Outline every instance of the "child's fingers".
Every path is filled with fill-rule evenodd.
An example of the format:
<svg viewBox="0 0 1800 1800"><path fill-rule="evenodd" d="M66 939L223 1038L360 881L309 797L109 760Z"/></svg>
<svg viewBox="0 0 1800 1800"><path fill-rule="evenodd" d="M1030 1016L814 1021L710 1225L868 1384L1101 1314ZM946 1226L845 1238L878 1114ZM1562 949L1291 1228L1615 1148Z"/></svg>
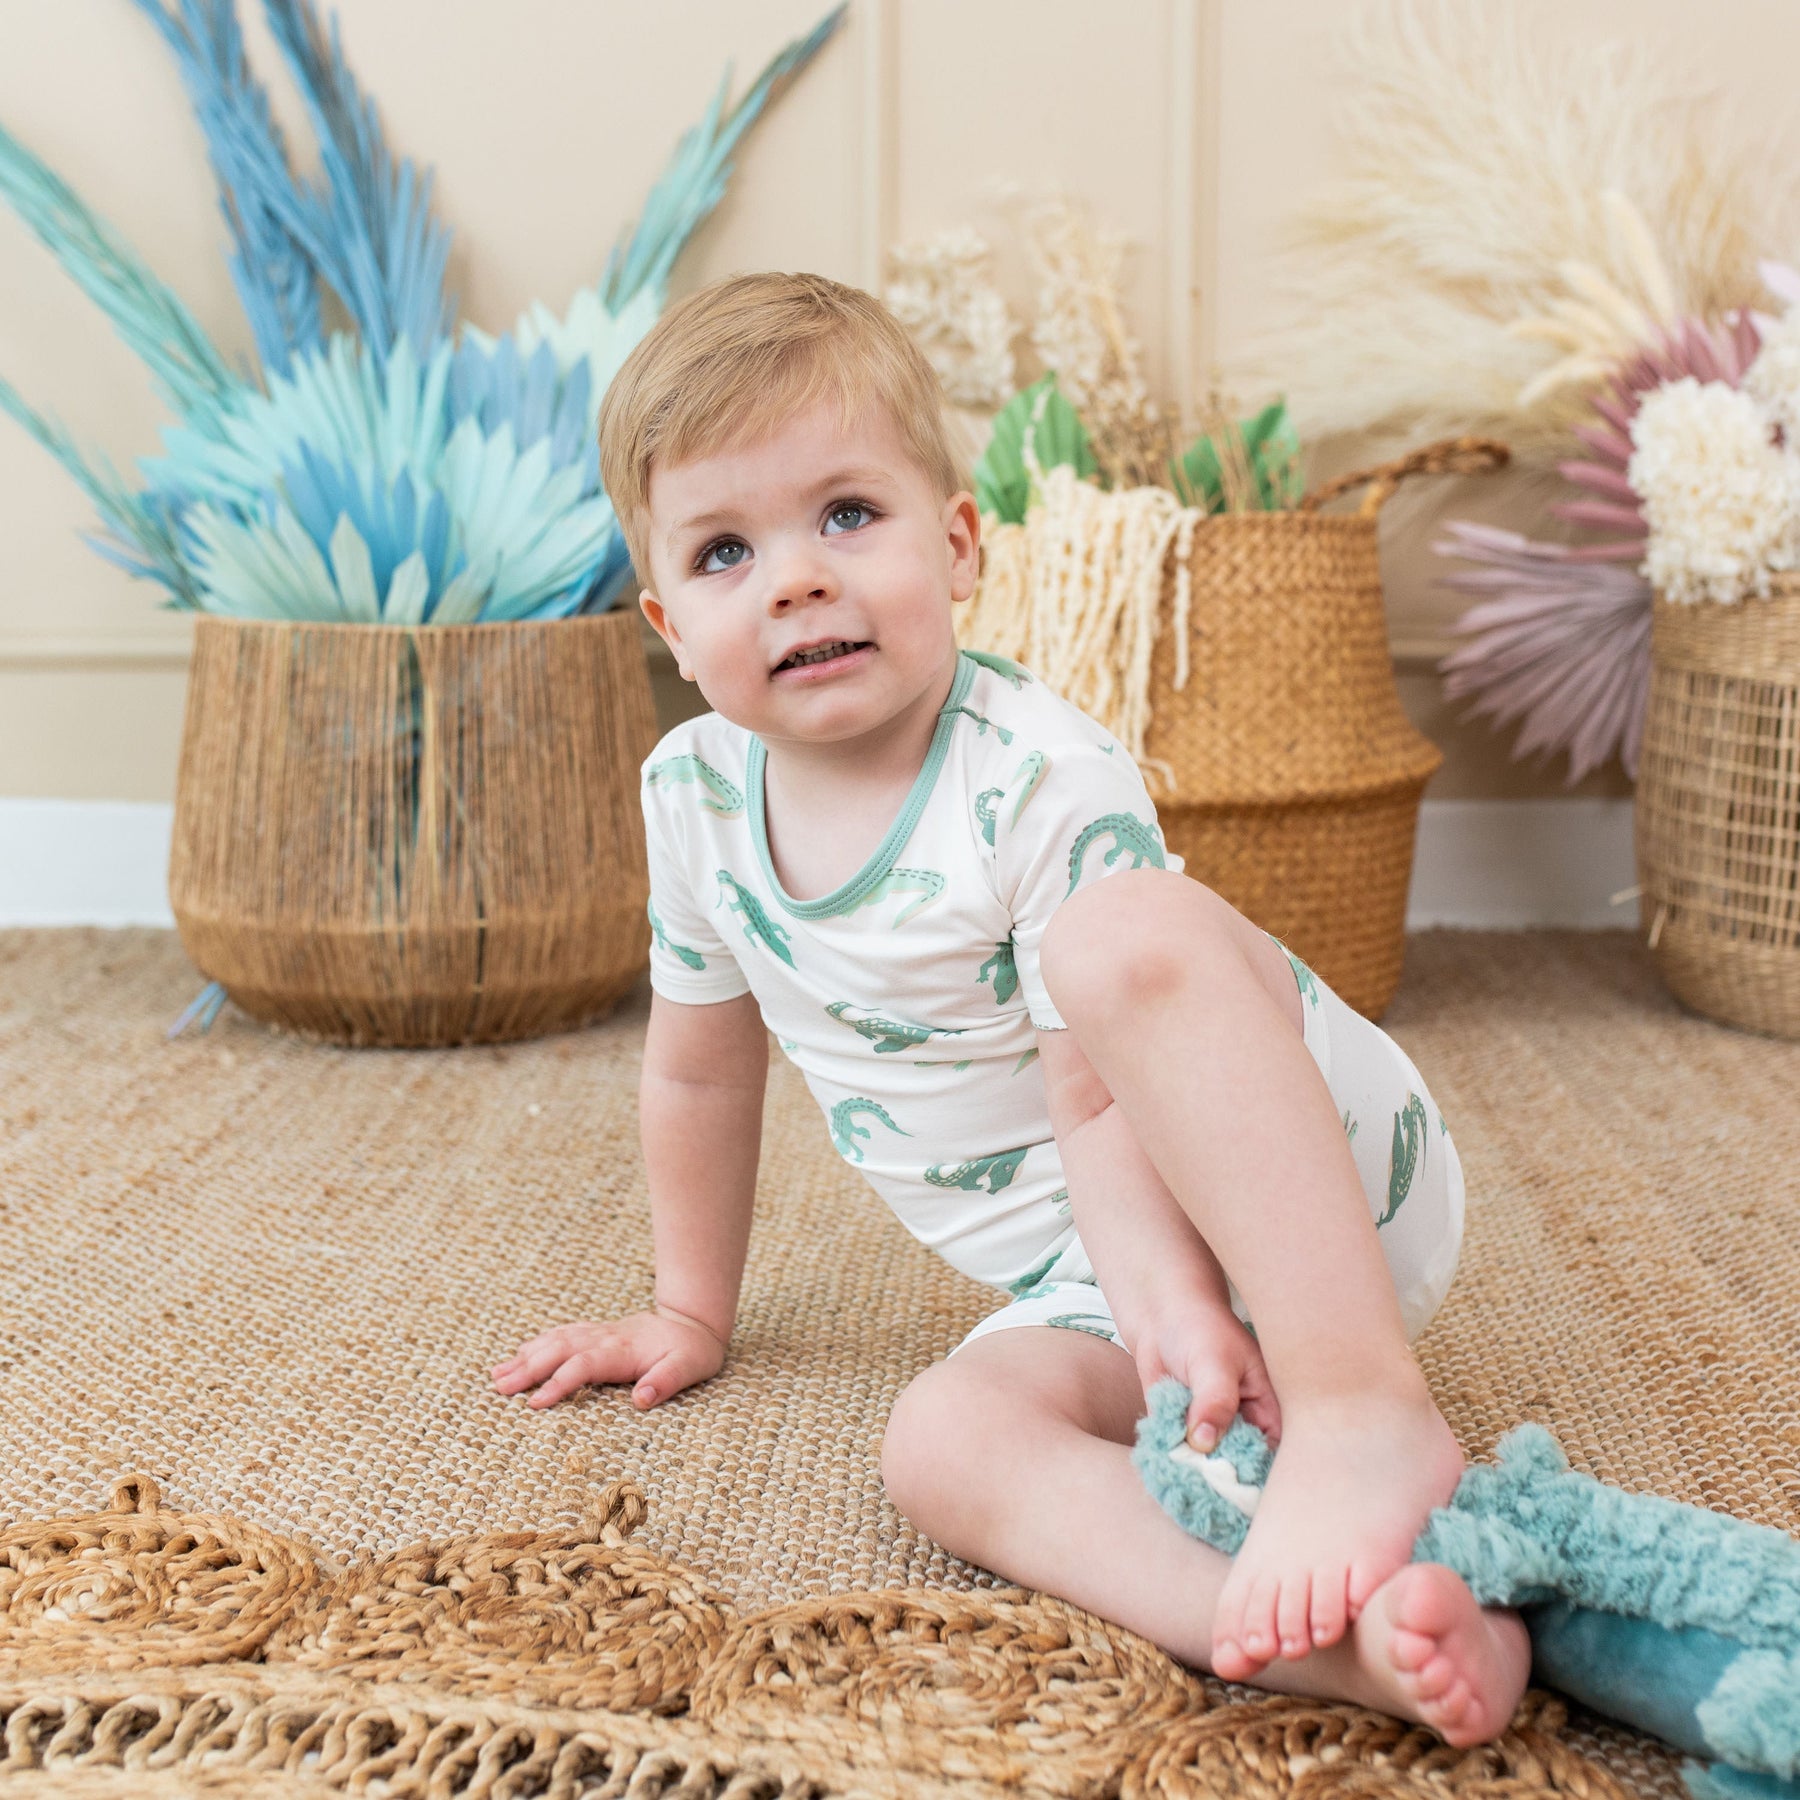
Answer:
<svg viewBox="0 0 1800 1800"><path fill-rule="evenodd" d="M604 1345L588 1348L566 1358L551 1372L528 1402L533 1408L541 1409L552 1405L584 1385L600 1385L630 1381L636 1373L637 1356L632 1347L624 1341L615 1340Z"/></svg>
<svg viewBox="0 0 1800 1800"><path fill-rule="evenodd" d="M516 1352L492 1371L495 1385L504 1392L516 1392L525 1387L534 1385L580 1347L581 1332L578 1327L564 1326L544 1332L522 1344Z"/></svg>
<svg viewBox="0 0 1800 1800"><path fill-rule="evenodd" d="M1272 1450L1277 1446L1281 1433L1281 1416L1279 1404L1264 1366L1258 1359L1245 1369L1241 1384L1240 1408L1247 1421L1262 1431Z"/></svg>
<svg viewBox="0 0 1800 1800"><path fill-rule="evenodd" d="M1238 1410L1238 1392L1236 1383L1225 1378L1214 1369L1189 1379L1192 1396L1187 1416L1187 1440L1197 1449L1207 1453L1215 1448Z"/></svg>
<svg viewBox="0 0 1800 1800"><path fill-rule="evenodd" d="M689 1365L688 1359L676 1350L669 1350L641 1375L634 1389L632 1399L641 1408L650 1407L669 1397L692 1383L699 1371Z"/></svg>
<svg viewBox="0 0 1800 1800"><path fill-rule="evenodd" d="M548 1400L541 1392L533 1397L532 1405L546 1405L585 1382L626 1381L636 1375L636 1356L629 1339L609 1327L589 1327L562 1327L526 1344L512 1360L513 1368L494 1383L502 1392L515 1393L557 1379L569 1370L574 1372Z"/></svg>

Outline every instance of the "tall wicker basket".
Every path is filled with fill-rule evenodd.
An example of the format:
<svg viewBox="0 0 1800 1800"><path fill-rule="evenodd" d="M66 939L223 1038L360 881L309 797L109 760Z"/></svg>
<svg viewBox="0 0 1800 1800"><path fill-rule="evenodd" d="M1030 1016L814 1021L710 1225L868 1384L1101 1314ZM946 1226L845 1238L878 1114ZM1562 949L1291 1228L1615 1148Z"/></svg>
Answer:
<svg viewBox="0 0 1800 1800"><path fill-rule="evenodd" d="M1162 631L1153 652L1146 754L1172 765L1175 791L1155 796L1164 835L1187 869L1306 962L1353 1008L1378 1021L1390 1002L1403 970L1405 919L1420 799L1443 754L1405 717L1394 679L1379 570L1377 524L1380 507L1401 481L1414 474L1477 472L1502 466L1510 453L1496 440L1469 437L1435 443L1400 459L1329 481L1290 512L1225 514L1205 521L1191 539L1190 676L1177 692L1173 633ZM1365 484L1368 490L1355 514L1322 516L1321 503Z"/></svg>
<svg viewBox="0 0 1800 1800"><path fill-rule="evenodd" d="M1735 1026L1786 1038L1800 1037L1800 576L1784 576L1770 596L1733 603L1653 601L1650 680L1634 806L1640 916L1654 960L1672 993L1694 1010Z"/></svg>
<svg viewBox="0 0 1800 1800"><path fill-rule="evenodd" d="M313 1038L359 1045L439 1045L519 1038L574 1027L609 1010L648 962L647 883L637 772L657 733L636 611L552 621L420 627L198 619L184 724L170 871L171 905L189 958L251 1016Z"/></svg>

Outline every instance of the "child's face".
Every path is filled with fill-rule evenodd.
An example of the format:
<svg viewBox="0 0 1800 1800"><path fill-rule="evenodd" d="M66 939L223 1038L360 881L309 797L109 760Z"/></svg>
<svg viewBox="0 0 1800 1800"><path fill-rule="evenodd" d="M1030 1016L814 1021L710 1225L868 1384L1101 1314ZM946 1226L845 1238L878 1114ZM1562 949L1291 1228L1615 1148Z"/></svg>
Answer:
<svg viewBox="0 0 1800 1800"><path fill-rule="evenodd" d="M936 706L955 657L950 606L974 592L979 513L970 493L940 499L881 408L846 428L823 406L784 423L762 442L669 467L653 465L647 498L651 587L641 594L642 609L714 710L770 741L829 742L863 737L913 706ZM861 647L811 665L791 666L794 651L838 642Z"/></svg>

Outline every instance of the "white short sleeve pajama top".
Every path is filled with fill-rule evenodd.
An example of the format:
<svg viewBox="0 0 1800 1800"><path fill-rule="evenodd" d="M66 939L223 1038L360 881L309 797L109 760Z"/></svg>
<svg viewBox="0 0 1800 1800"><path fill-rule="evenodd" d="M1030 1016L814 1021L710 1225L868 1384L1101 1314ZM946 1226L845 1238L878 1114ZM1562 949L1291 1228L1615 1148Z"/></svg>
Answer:
<svg viewBox="0 0 1800 1800"><path fill-rule="evenodd" d="M1101 726L1012 662L964 651L917 779L886 837L862 869L833 893L805 902L788 897L773 871L765 830L762 742L713 712L683 722L662 738L641 769L650 871L653 989L674 1002L705 1005L753 992L763 1017L819 1102L837 1152L861 1171L906 1227L963 1273L1021 1297L1056 1304L1066 1288L1095 1303L1086 1319L1046 1315L1117 1339L1074 1227L1037 1061L1034 1026L1063 1026L1038 974L1038 946L1053 910L1077 890L1122 869L1183 866L1166 848L1146 786L1129 752ZM1308 1010L1308 1045L1326 1068L1323 1021L1316 1033ZM1017 1301L982 1326L1014 1321ZM1302 994L1315 977L1296 961Z"/></svg>

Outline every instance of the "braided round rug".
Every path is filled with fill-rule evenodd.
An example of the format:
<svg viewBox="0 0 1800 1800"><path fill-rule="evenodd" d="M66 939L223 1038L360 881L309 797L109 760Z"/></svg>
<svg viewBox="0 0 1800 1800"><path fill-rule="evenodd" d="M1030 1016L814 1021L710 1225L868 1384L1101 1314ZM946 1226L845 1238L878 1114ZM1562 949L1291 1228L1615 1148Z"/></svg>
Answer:
<svg viewBox="0 0 1800 1800"><path fill-rule="evenodd" d="M757 1215L733 1352L719 1377L639 1415L622 1389L591 1391L541 1414L492 1393L486 1370L543 1325L642 1305L653 1274L633 1107L647 989L597 1027L523 1044L436 1051L336 1050L273 1034L226 1009L208 1035L162 1035L198 984L172 932L0 932L0 1796L632 1796L1034 1795L1142 1800L1387 1795L1486 1800L1680 1794L1672 1753L1534 1690L1498 1743L1468 1751L1361 1708L1272 1697L1197 1675L1130 1631L949 1557L898 1517L879 1482L880 1433L896 1393L999 1299L923 1250L834 1156L796 1072L775 1058ZM1800 1531L1799 1045L1731 1030L1679 1009L1631 932L1418 933L1385 1025L1423 1068L1454 1129L1469 1183L1469 1238L1457 1285L1418 1353L1470 1457L1525 1418L1553 1429L1578 1467L1613 1482Z"/></svg>

